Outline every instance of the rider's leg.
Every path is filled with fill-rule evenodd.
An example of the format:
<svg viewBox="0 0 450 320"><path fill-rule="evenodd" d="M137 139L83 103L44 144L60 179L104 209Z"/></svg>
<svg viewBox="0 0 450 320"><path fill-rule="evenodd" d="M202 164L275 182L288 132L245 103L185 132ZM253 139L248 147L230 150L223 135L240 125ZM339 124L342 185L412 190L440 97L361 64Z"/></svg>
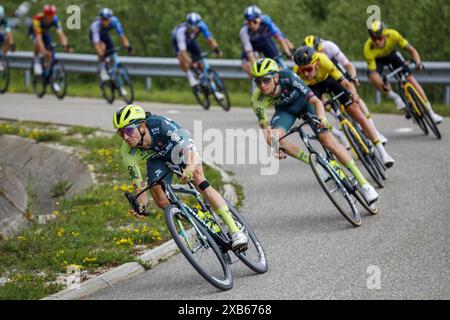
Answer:
<svg viewBox="0 0 450 320"><path fill-rule="evenodd" d="M154 201L159 208L164 209L168 206L170 205L170 203L168 199L161 186L160 185L154 186L156 187L151 188L150 192Z"/></svg>
<svg viewBox="0 0 450 320"><path fill-rule="evenodd" d="M383 144L387 143L387 139L380 132L376 126L373 120L370 112L364 100L360 98L359 105L361 109L361 110L370 123L372 124L375 129L377 133L378 137Z"/></svg>
<svg viewBox="0 0 450 320"><path fill-rule="evenodd" d="M329 132L325 131L320 134L319 138L321 142L330 152L334 154L341 163L350 171L361 186L364 186L369 184L360 171L356 165L349 152L340 144L337 141Z"/></svg>
<svg viewBox="0 0 450 320"><path fill-rule="evenodd" d="M193 173L194 181L194 185L196 188L205 198L212 207L213 209L225 223L229 229L231 234L236 233L240 231L235 222L223 197L211 186L209 184L205 178L202 165L197 164Z"/></svg>
<svg viewBox="0 0 450 320"><path fill-rule="evenodd" d="M271 144L273 148L281 147L284 149L285 153L292 157L305 163L309 164L309 153L305 152L298 146L290 142L286 139L282 140L279 144L278 140L286 134L289 129L293 126L296 120L296 116L289 113L280 111L276 111L271 121L272 132L273 134ZM277 152L279 150L274 150Z"/></svg>

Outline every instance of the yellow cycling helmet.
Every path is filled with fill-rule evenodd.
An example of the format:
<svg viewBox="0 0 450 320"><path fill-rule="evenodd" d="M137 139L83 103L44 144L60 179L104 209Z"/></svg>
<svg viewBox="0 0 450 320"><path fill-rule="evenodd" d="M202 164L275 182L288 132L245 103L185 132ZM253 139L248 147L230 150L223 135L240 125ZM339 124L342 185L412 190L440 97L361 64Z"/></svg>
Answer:
<svg viewBox="0 0 450 320"><path fill-rule="evenodd" d="M316 50L318 50L320 49L320 45L321 39L317 36L313 35L309 35L305 37L304 41L304 45L305 45L312 48Z"/></svg>
<svg viewBox="0 0 450 320"><path fill-rule="evenodd" d="M123 128L129 125L146 119L146 114L142 107L135 105L128 105L121 107L114 113L113 120L114 127L117 129Z"/></svg>
<svg viewBox="0 0 450 320"><path fill-rule="evenodd" d="M383 34L385 27L384 23L381 21L373 21L369 29L368 30L371 37L381 37Z"/></svg>
<svg viewBox="0 0 450 320"><path fill-rule="evenodd" d="M251 74L252 72L253 77L257 78L265 76L268 74L273 74L278 72L279 70L278 64L272 59L268 58L263 58L254 62L251 69Z"/></svg>

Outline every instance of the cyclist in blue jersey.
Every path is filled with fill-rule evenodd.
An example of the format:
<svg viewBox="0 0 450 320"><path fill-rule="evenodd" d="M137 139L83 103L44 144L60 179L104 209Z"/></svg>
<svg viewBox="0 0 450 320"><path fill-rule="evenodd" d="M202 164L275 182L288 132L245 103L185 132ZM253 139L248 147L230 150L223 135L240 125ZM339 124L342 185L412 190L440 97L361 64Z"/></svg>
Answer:
<svg viewBox="0 0 450 320"><path fill-rule="evenodd" d="M56 14L58 9L53 5L44 5L43 12L33 16L31 24L28 31L33 41L35 47L34 52L35 56L34 63L34 73L39 76L43 72L40 61L39 56L41 54L45 57L46 67L50 65L53 53L52 42L50 31L51 28L56 28L60 42L66 52L70 52L74 51L69 46L67 38L64 33L61 22Z"/></svg>
<svg viewBox="0 0 450 320"><path fill-rule="evenodd" d="M240 37L243 47L243 52L241 57L243 65L243 69L252 79L251 67L258 58L258 54L261 53L267 58L271 58L277 62L281 69L286 67L282 59L281 59L279 50L272 38L275 38L285 54L291 60L293 59L292 52L293 46L277 26L268 15L263 15L260 9L256 6L251 6L245 9L244 14L246 21L240 32Z"/></svg>
<svg viewBox="0 0 450 320"><path fill-rule="evenodd" d="M196 40L199 34L201 33L215 53L221 57L222 53L219 48L217 42L212 35L207 25L198 13L192 12L186 15L186 21L175 27L172 32L172 45L180 63L182 69L186 74L190 86L194 87L199 84L199 83L191 69L192 61L198 60L201 55L201 50Z"/></svg>
<svg viewBox="0 0 450 320"><path fill-rule="evenodd" d="M133 54L133 49L130 45L128 38L125 35L121 24L118 18L113 15L113 10L106 8L100 9L100 11L95 21L91 24L89 32L89 38L95 49L98 57L100 79L103 81L109 80L109 76L106 70L105 62L105 58L115 52L115 45L109 34L109 30L115 29L121 44L126 49L129 54Z"/></svg>
<svg viewBox="0 0 450 320"><path fill-rule="evenodd" d="M0 47L1 49L4 43L6 44L3 48L3 54L6 54L10 48L13 52L14 50L15 52L14 39L6 17L4 7L0 5ZM1 64L0 68L2 68Z"/></svg>
<svg viewBox="0 0 450 320"><path fill-rule="evenodd" d="M232 246L234 250L245 250L248 243L248 238L237 226L224 199L209 183L205 178L200 156L194 143L186 131L182 129L178 123L166 117L147 113L138 105L128 105L118 109L114 114L113 122L118 134L122 139L121 155L125 167L136 190L141 190L146 186L139 167L140 160L147 160L147 179L149 184L169 171L165 163L178 164L183 168L182 180L187 181L192 181L197 190L204 196L213 209L228 227L232 240ZM159 208L165 209L170 203L161 186L157 185L150 190L153 199ZM131 212L138 217L144 212L149 198L145 192L137 199L139 204L139 212ZM170 173L165 179L165 183L171 183L172 176Z"/></svg>

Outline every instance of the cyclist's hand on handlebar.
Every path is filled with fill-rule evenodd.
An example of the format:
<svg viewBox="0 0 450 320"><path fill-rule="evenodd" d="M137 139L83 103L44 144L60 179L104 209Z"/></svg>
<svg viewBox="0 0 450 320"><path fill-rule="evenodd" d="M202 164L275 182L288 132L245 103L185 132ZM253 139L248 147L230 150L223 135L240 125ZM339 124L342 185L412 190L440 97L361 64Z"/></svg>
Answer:
<svg viewBox="0 0 450 320"><path fill-rule="evenodd" d="M331 129L332 127L328 120L325 118L321 118L320 120L320 124L318 125L319 129Z"/></svg>
<svg viewBox="0 0 450 320"><path fill-rule="evenodd" d="M277 159L282 160L287 158L287 156L285 150L283 148L279 148L279 151L274 153L274 155Z"/></svg>
<svg viewBox="0 0 450 320"><path fill-rule="evenodd" d="M222 55L223 57L223 54L221 50L220 51L219 47L215 47L214 49L213 47L213 51L216 55L221 57Z"/></svg>
<svg viewBox="0 0 450 320"><path fill-rule="evenodd" d="M133 55L134 54L134 50L133 49L131 46L129 46L125 49L127 49L127 52L129 55Z"/></svg>
<svg viewBox="0 0 450 320"><path fill-rule="evenodd" d="M129 214L135 217L140 219L144 219L145 217L150 215L150 213L146 210L146 206L145 205L140 203L139 206L139 212L138 212L133 209L131 209L129 210Z"/></svg>
<svg viewBox="0 0 450 320"><path fill-rule="evenodd" d="M420 72L424 71L425 67L424 69L424 66L422 62L417 62L416 65L416 70Z"/></svg>
<svg viewBox="0 0 450 320"><path fill-rule="evenodd" d="M16 50L16 45L14 42L12 45L11 43L10 50L11 52L15 52Z"/></svg>
<svg viewBox="0 0 450 320"><path fill-rule="evenodd" d="M359 87L360 86L360 82L358 77L352 77L352 82L353 82L355 86Z"/></svg>
<svg viewBox="0 0 450 320"><path fill-rule="evenodd" d="M194 175L193 170L192 170L188 167L186 167L183 171L183 175L181 176L181 180L186 183L191 181L193 179Z"/></svg>

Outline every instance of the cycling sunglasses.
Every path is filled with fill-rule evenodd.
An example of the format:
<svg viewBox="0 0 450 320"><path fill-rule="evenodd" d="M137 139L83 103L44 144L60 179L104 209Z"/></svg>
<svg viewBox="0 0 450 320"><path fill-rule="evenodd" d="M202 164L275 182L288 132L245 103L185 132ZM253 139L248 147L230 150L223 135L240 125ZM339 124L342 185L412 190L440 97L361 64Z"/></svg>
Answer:
<svg viewBox="0 0 450 320"><path fill-rule="evenodd" d="M263 77L257 78L254 79L254 80L256 84L260 86L260 85L264 84L265 85L269 84L272 80L274 76L272 75L268 75Z"/></svg>
<svg viewBox="0 0 450 320"><path fill-rule="evenodd" d="M371 37L373 41L380 41L384 39L384 36L375 36Z"/></svg>
<svg viewBox="0 0 450 320"><path fill-rule="evenodd" d="M122 138L124 138L125 134L128 136L130 136L134 133L135 129L140 125L138 124L133 124L117 130L117 134Z"/></svg>
<svg viewBox="0 0 450 320"><path fill-rule="evenodd" d="M251 24L256 24L260 21L256 19L252 20L248 20L248 23Z"/></svg>
<svg viewBox="0 0 450 320"><path fill-rule="evenodd" d="M300 67L299 70L301 73L311 73L313 71L314 67L312 66L307 66L305 67Z"/></svg>

